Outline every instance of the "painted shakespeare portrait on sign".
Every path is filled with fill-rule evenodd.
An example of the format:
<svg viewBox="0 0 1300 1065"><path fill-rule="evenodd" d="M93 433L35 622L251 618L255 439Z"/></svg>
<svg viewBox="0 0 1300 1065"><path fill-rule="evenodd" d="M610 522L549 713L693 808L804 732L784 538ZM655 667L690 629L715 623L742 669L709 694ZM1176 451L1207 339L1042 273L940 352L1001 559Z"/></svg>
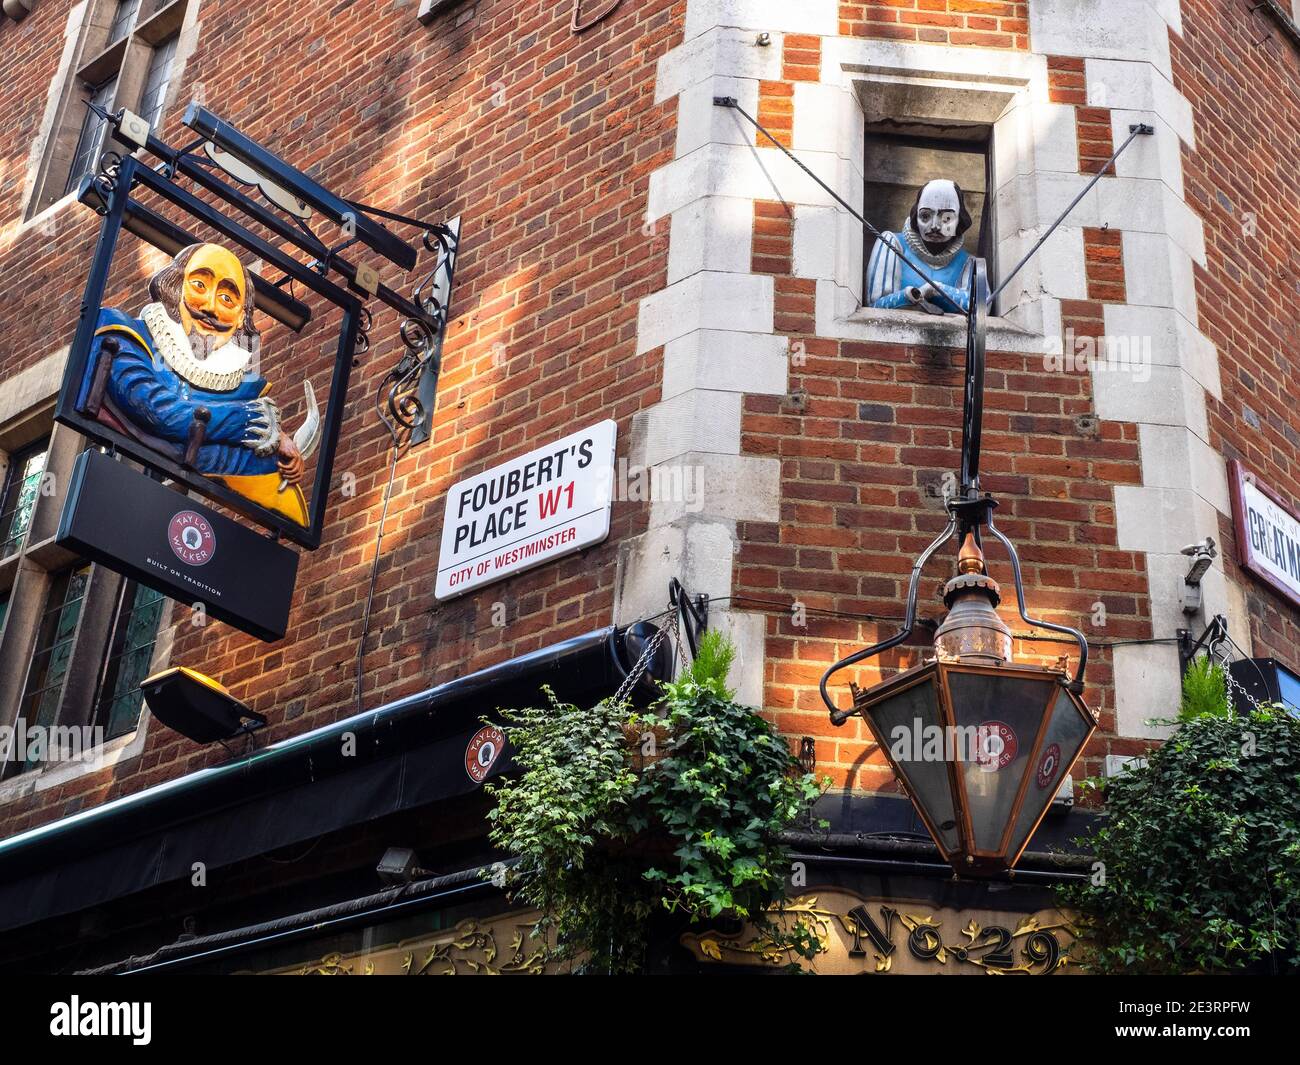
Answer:
<svg viewBox="0 0 1300 1065"><path fill-rule="evenodd" d="M102 308L76 406L85 413L161 455L223 485L253 503L306 527L309 510L301 487L305 462L320 441L320 418L312 385L304 380L306 418L294 434L282 425L280 410L257 366L262 342L253 317L254 294L251 274L231 251L217 244L195 244L183 249L149 280L150 300L136 317L115 308Z"/></svg>

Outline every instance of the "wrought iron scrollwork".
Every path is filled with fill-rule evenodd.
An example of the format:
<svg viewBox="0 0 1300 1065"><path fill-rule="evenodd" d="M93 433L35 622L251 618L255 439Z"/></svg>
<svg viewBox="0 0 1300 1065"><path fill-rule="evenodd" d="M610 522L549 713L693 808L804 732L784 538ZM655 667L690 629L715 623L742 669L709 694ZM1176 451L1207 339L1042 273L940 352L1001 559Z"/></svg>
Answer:
<svg viewBox="0 0 1300 1065"><path fill-rule="evenodd" d="M422 235L423 247L436 255L435 265L412 290L411 301L422 313L419 317L411 316L401 321L400 334L405 350L396 365L381 381L377 410L389 431L396 449L404 450L427 415L421 386L429 374L435 379L440 370L442 339L446 327L447 309L445 294L450 290L458 241L457 233L452 226L440 225L429 229Z"/></svg>
<svg viewBox="0 0 1300 1065"><path fill-rule="evenodd" d="M307 267L323 278L338 273L354 291L363 292L401 314L402 355L381 382L376 408L398 451L428 438L430 414L434 404L457 250L460 242L459 222L430 222L354 201L341 200L312 183L195 103L186 112L185 122L198 136L177 151L149 132L142 147L162 161L159 170L143 172L155 180L193 184L258 220L278 237L314 257ZM214 145L220 140L240 144L242 149L229 148L229 153L248 162L241 150L259 157L255 175L310 198L326 216L353 224L341 244L329 248L300 213L273 199L270 204L289 217L267 210L215 173L214 158L198 154L197 149ZM384 226L386 220L420 230L423 249L434 254L435 262L407 298L387 286L368 281L376 275L371 264L350 262L342 256L347 249L363 244L406 268L415 267L416 247L396 237ZM90 182L97 196L85 198L101 216L109 213L124 157L113 151L105 151ZM135 147L140 141L121 134L125 110L113 113L91 102L88 109L108 125L117 141ZM353 361L371 350L371 311L360 307ZM244 175L218 162L216 167L243 183ZM311 313L304 306L298 316L305 320ZM311 187L308 193L300 191L304 182Z"/></svg>
<svg viewBox="0 0 1300 1065"><path fill-rule="evenodd" d="M386 375L381 383L377 411L392 437L394 447L401 451L409 445L411 435L423 418L423 405L418 398L418 387L428 356L408 340L407 323L403 323L402 337L408 348L394 368Z"/></svg>
<svg viewBox="0 0 1300 1065"><path fill-rule="evenodd" d="M101 216L107 215L111 198L117 186L123 156L113 151L105 151L100 155L97 170L92 182L100 198L100 203L93 208Z"/></svg>
<svg viewBox="0 0 1300 1065"><path fill-rule="evenodd" d="M354 358L359 358L369 352L371 345L369 333L373 323L373 316L369 309L363 306L358 313L357 334L354 349Z"/></svg>

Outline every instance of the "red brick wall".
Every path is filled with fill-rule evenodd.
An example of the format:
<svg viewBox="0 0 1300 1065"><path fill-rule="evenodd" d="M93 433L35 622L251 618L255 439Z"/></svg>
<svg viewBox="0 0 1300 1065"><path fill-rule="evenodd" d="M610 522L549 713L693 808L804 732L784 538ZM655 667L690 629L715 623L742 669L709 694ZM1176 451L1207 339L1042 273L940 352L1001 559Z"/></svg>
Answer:
<svg viewBox="0 0 1300 1065"><path fill-rule="evenodd" d="M1076 134L1081 173L1099 173L1109 160L1114 151L1109 109L1089 106L1086 83L1085 59L1068 56L1047 56L1049 97L1050 102L1076 105Z"/></svg>
<svg viewBox="0 0 1300 1065"><path fill-rule="evenodd" d="M54 225L19 233L25 205L22 195L33 144L39 134L45 106L45 90L58 69L70 1L44 3L20 24L7 19L0 23L0 42L10 71L23 71L22 91L12 79L0 97L0 290L5 294L1 312L6 340L0 347L0 381L51 350L71 336L81 289L72 280L73 264L84 263L94 230L83 218L78 225L61 216ZM71 312L65 316L57 295L62 292ZM78 208L82 217L90 213Z"/></svg>
<svg viewBox="0 0 1300 1065"><path fill-rule="evenodd" d="M1269 14L1205 0L1183 0L1183 37L1171 33L1174 84L1192 103L1196 132L1196 150L1182 150L1186 200L1204 221L1208 267L1195 270L1200 328L1218 348L1223 400L1208 397L1211 444L1226 456L1238 458L1297 508L1300 503L1300 405L1296 401L1296 354L1300 347L1295 303L1300 294L1300 219L1296 215L1297 176L1300 172L1300 125L1296 88L1300 81L1300 52ZM1236 545L1230 522L1222 520L1220 529L1227 567L1246 589L1255 654L1275 656L1300 669L1300 611L1234 565Z"/></svg>
<svg viewBox="0 0 1300 1065"><path fill-rule="evenodd" d="M810 35L786 34L783 43L783 63L782 78L786 81L820 81L822 39L818 36Z"/></svg>
<svg viewBox="0 0 1300 1065"><path fill-rule="evenodd" d="M1049 98L1051 102L1084 105L1088 103L1086 85L1085 60L1079 57L1067 56L1047 56Z"/></svg>
<svg viewBox="0 0 1300 1065"><path fill-rule="evenodd" d="M1028 1L1024 0L885 0L865 2L840 0L840 32L845 35L952 45L972 45L981 47L1027 49L1029 44Z"/></svg>
<svg viewBox="0 0 1300 1065"><path fill-rule="evenodd" d="M793 273L793 239L791 215L791 208L781 202L759 201L755 203L754 235L752 249L752 272L786 277Z"/></svg>
<svg viewBox="0 0 1300 1065"><path fill-rule="evenodd" d="M758 123L765 127L775 140L787 148L793 147L793 111L794 83L800 81L816 82L820 80L822 38L812 35L786 34L782 43L782 80L760 82L759 93ZM756 146L769 147L772 143L762 132L755 130L754 134Z"/></svg>
<svg viewBox="0 0 1300 1065"><path fill-rule="evenodd" d="M788 81L762 81L759 88L758 124L765 128L772 138L786 148L793 148L793 107L794 99L793 84ZM757 128L754 132L754 143L760 147L771 147L772 140Z"/></svg>
<svg viewBox="0 0 1300 1065"><path fill-rule="evenodd" d="M1126 298L1122 232L1114 229L1089 227L1083 230L1085 271L1089 299L1104 302L1124 302Z"/></svg>
<svg viewBox="0 0 1300 1065"><path fill-rule="evenodd" d="M463 241L432 442L412 450L399 464L388 517L365 662L364 706L373 707L454 676L610 622L617 543L645 527L644 504L616 502L610 539L590 551L440 607L432 597L445 492L451 482L597 420L615 418L625 451L632 414L659 398L661 351L635 354L638 300L665 285L668 224L646 229L648 174L672 158L677 104L654 102L655 60L681 40L684 0L641 0L577 38L570 32L568 5L510 0L477 0L423 28L409 6L374 0L331 6L208 0L201 7L201 37L162 135L181 142L180 112L200 82L208 105L328 185L362 201L432 219L462 216ZM288 639L262 644L219 623L196 629L178 606L173 662L199 666L271 719L263 743L337 719L353 710L355 662L387 468L388 439L374 412L375 389L400 352L395 315L376 310L372 349L353 374L335 476L355 476L356 496L332 492L321 550L302 555ZM68 4L45 0L25 22L0 26L10 70L23 70L22 90L12 84L0 100L0 283L5 290L0 378L54 350L72 335L95 219L75 204L57 218L57 240L35 229L18 234L22 174L59 54ZM155 725L140 758L0 809L0 836L223 759ZM295 343L281 326L265 332L265 353L276 394L292 396L303 372L327 381L329 322ZM129 287L135 256L125 255L114 298L142 302L142 289ZM381 278L404 291L416 281L388 267ZM505 603L506 626L492 624L492 604Z"/></svg>

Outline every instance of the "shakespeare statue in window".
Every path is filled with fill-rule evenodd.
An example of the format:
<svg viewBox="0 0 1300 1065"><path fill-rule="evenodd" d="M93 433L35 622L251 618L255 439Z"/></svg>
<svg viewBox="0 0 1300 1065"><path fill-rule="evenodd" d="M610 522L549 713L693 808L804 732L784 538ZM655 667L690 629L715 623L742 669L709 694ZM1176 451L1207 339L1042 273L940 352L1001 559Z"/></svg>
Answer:
<svg viewBox="0 0 1300 1065"><path fill-rule="evenodd" d="M78 406L90 415L166 457L220 483L254 503L306 526L309 518L301 486L305 461L320 441L320 418L311 382L305 382L306 420L294 435L283 429L279 409L255 366L261 340L253 318L253 278L232 252L214 243L188 246L150 280L150 300L137 318L111 307L101 310Z"/></svg>
<svg viewBox="0 0 1300 1065"><path fill-rule="evenodd" d="M951 313L968 310L971 256L962 246L964 235L972 223L960 186L950 180L932 180L921 188L901 232L883 232L874 245L867 269L868 302L872 307L914 309L934 314ZM924 271L930 280L921 276L912 264Z"/></svg>

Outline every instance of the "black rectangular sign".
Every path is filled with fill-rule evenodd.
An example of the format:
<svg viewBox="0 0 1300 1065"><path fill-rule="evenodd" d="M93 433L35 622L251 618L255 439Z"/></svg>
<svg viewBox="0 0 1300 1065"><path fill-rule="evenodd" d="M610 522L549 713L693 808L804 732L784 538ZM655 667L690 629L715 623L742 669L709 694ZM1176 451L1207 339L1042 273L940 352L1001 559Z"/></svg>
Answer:
<svg viewBox="0 0 1300 1065"><path fill-rule="evenodd" d="M186 605L201 603L209 614L263 640L277 640L285 636L298 561L297 553L135 470L100 451L91 448L77 459L59 527L57 541L87 558L102 563Z"/></svg>

